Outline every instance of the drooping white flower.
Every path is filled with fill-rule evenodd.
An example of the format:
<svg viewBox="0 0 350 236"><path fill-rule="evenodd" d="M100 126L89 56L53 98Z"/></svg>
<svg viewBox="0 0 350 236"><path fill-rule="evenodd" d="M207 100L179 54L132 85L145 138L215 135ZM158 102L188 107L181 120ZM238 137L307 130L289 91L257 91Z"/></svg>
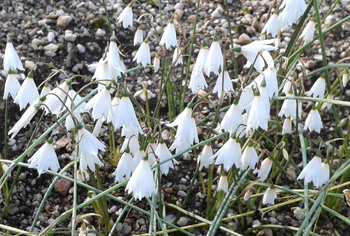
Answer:
<svg viewBox="0 0 350 236"><path fill-rule="evenodd" d="M43 97L47 95L47 94L51 92L51 87L50 89L49 83L46 82L40 93L40 97Z"/></svg>
<svg viewBox="0 0 350 236"><path fill-rule="evenodd" d="M121 99L120 100L120 96L117 92L116 95L113 99L111 103L111 107L107 117L107 123L114 122L116 116L118 115L117 110L119 104ZM121 115L120 113L119 115ZM114 123L113 124L114 126Z"/></svg>
<svg viewBox="0 0 350 236"><path fill-rule="evenodd" d="M155 165L156 164L155 160L156 162L156 153L155 153L157 149L157 143L153 140L151 140L148 145L146 149L146 152L148 156L148 161L151 166Z"/></svg>
<svg viewBox="0 0 350 236"><path fill-rule="evenodd" d="M81 155L80 159L79 170L80 168L81 172L85 172L89 169L94 172L95 170L95 164L99 165L101 167L105 165L102 163L97 155L96 156L91 154L88 152L87 152L83 155Z"/></svg>
<svg viewBox="0 0 350 236"><path fill-rule="evenodd" d="M321 185L325 184L329 181L330 173L330 167L327 161L325 161L321 163L322 168L321 183L320 183Z"/></svg>
<svg viewBox="0 0 350 236"><path fill-rule="evenodd" d="M21 61L16 52L13 46L12 42L8 37L3 60L3 67L6 73L8 73L10 70L15 71L18 69L24 71Z"/></svg>
<svg viewBox="0 0 350 236"><path fill-rule="evenodd" d="M152 173L151 169L147 160L141 160L139 164L138 164L127 185L124 191L128 191L128 194L133 193L133 194L135 198L140 200L144 197L149 198L151 197L153 193L156 193L156 191Z"/></svg>
<svg viewBox="0 0 350 236"><path fill-rule="evenodd" d="M282 135L287 134L291 134L292 132L292 122L290 117L287 117L284 122L283 125L282 131Z"/></svg>
<svg viewBox="0 0 350 236"><path fill-rule="evenodd" d="M279 49L275 47L268 44L270 44L275 43L275 39L271 39L269 40L255 41L251 43L235 49L235 51L239 52L247 58L247 63L250 67L254 62L255 61L254 67L257 71L261 73L261 71L265 65L264 59L259 55L258 55L261 50L270 51Z"/></svg>
<svg viewBox="0 0 350 236"><path fill-rule="evenodd" d="M73 115L73 118L71 114L69 114L65 120L65 125L67 132L71 130L73 128L75 128L75 124L76 125L73 119L75 119L75 121L80 123L81 121L82 123L82 118L78 110L77 108L76 110L72 111Z"/></svg>
<svg viewBox="0 0 350 236"><path fill-rule="evenodd" d="M245 149L242 155L241 162L241 168L242 170L246 170L249 166L252 169L254 169L259 159L255 149L253 146L253 144L249 144Z"/></svg>
<svg viewBox="0 0 350 236"><path fill-rule="evenodd" d="M199 142L197 130L194 118L192 116L192 108L190 107L186 107L180 115L171 123L166 126L171 127L178 126L177 131L175 137L175 142L179 143L180 142L186 141L190 143L190 144L197 143Z"/></svg>
<svg viewBox="0 0 350 236"><path fill-rule="evenodd" d="M252 189L250 188L249 188L244 195L244 201L248 201L252 195L253 193Z"/></svg>
<svg viewBox="0 0 350 236"><path fill-rule="evenodd" d="M100 133L102 126L106 119L104 115L102 115L102 116L98 118L96 123L95 124L92 134L96 137L97 137L101 134ZM80 120L79 122L81 122Z"/></svg>
<svg viewBox="0 0 350 236"><path fill-rule="evenodd" d="M170 147L169 150L172 151L176 149L175 154L177 154L181 153L187 149L191 147L191 143L188 141L179 141L175 140ZM184 152L186 153L183 153L183 159L186 160L187 160L189 156L188 157L188 152Z"/></svg>
<svg viewBox="0 0 350 236"><path fill-rule="evenodd" d="M132 28L133 24L133 17L132 4L129 4L129 5L125 7L118 17L118 19L117 17L118 23L123 23L123 28L128 28L130 25Z"/></svg>
<svg viewBox="0 0 350 236"><path fill-rule="evenodd" d="M164 142L162 140L158 145L156 151L155 149L155 154L159 157L159 161L161 162L171 157L172 155L171 153ZM165 163L160 166L161 173L167 175L169 171L169 168L172 168L173 170L174 166L173 162L174 160L175 164L177 163L175 159L174 159Z"/></svg>
<svg viewBox="0 0 350 236"><path fill-rule="evenodd" d="M234 102L224 116L220 125L220 129L222 129L225 131L230 133L230 135L234 134L235 133L239 134L244 128L243 123L243 119L242 115L241 110L238 104L238 100L235 100Z"/></svg>
<svg viewBox="0 0 350 236"><path fill-rule="evenodd" d="M262 161L261 166L259 170L257 169L255 169L253 173L255 174L257 173L260 178L261 181L265 181L267 178L272 166L272 162L273 163L271 159L270 158L266 158L266 159Z"/></svg>
<svg viewBox="0 0 350 236"><path fill-rule="evenodd" d="M296 119L296 100L292 99L286 99L283 103L283 104L279 113L278 116L282 117L284 115L286 117L290 117L294 119ZM287 97L294 97L294 96L291 90L290 91L287 95Z"/></svg>
<svg viewBox="0 0 350 236"><path fill-rule="evenodd" d="M267 130L269 117L269 114L267 114L269 111L269 101L265 99L257 92L254 97L253 101L248 117L247 125L246 130L246 134L248 135L253 131L254 131L260 127L264 130Z"/></svg>
<svg viewBox="0 0 350 236"><path fill-rule="evenodd" d="M331 109L332 105L331 103L323 103L321 107L321 110L323 110L327 108L328 110ZM329 100L333 100L334 99L334 95L331 93L330 92L327 96L328 101Z"/></svg>
<svg viewBox="0 0 350 236"><path fill-rule="evenodd" d="M219 42L218 41L218 37L215 35L212 43L209 50L208 55L206 59L205 70L205 72L209 77L210 73L211 72L212 72L216 75L220 74L219 73L219 69L223 70L223 57Z"/></svg>
<svg viewBox="0 0 350 236"><path fill-rule="evenodd" d="M191 73L190 84L189 82L189 87L192 91L192 93L196 93L201 89L203 90L208 87L203 74L203 70L205 69L206 60L208 56L209 50L206 43L204 41L198 54L197 59Z"/></svg>
<svg viewBox="0 0 350 236"><path fill-rule="evenodd" d="M251 86L246 86L243 90L241 94L241 96L238 104L241 110L245 110L248 114L249 113L254 97L253 87Z"/></svg>
<svg viewBox="0 0 350 236"><path fill-rule="evenodd" d="M297 178L298 180L301 179L305 179L306 183L310 183L312 181L314 186L317 188L321 187L323 183L322 174L322 166L321 162L322 162L320 153L317 153L314 157L304 168Z"/></svg>
<svg viewBox="0 0 350 236"><path fill-rule="evenodd" d="M305 121L304 131L305 130L314 131L318 133L320 133L321 128L323 128L321 117L316 107L313 107L309 114L308 115Z"/></svg>
<svg viewBox="0 0 350 236"><path fill-rule="evenodd" d="M164 44L166 48L170 48L172 46L176 47L177 45L176 33L174 25L172 21L171 20L164 30L161 40L159 44L159 45L163 46Z"/></svg>
<svg viewBox="0 0 350 236"><path fill-rule="evenodd" d="M83 128L81 124L78 124L76 128L77 128L78 132L77 138L77 142L79 146L79 153L80 161L82 162L91 163L91 161L95 162L95 163L100 165L101 162L98 158L98 150L105 151L105 148L103 144L92 134L84 128ZM94 165L93 165L88 167L93 168Z"/></svg>
<svg viewBox="0 0 350 236"><path fill-rule="evenodd" d="M303 39L305 41L303 42L308 42L313 40L314 33L316 25L316 23L312 20L310 20L303 30L299 38Z"/></svg>
<svg viewBox="0 0 350 236"><path fill-rule="evenodd" d="M214 160L210 158L211 156L212 158L213 154L212 148L210 143L207 143L204 147L202 151L199 155L198 158L198 162L200 162L201 166L203 166L207 168L209 165L213 164Z"/></svg>
<svg viewBox="0 0 350 236"><path fill-rule="evenodd" d="M213 91L213 93L218 93L218 97L221 98L221 95L223 91L226 95L229 91L234 91L232 84L231 79L227 70L225 68L224 72L224 74L222 70L218 77L214 88Z"/></svg>
<svg viewBox="0 0 350 236"><path fill-rule="evenodd" d="M94 120L100 118L103 114L106 118L108 116L111 106L112 106L111 101L110 91L110 87L109 86L104 89L98 92L93 98L89 100L85 107L85 111L90 111L92 108L92 116Z"/></svg>
<svg viewBox="0 0 350 236"><path fill-rule="evenodd" d="M139 123L136 116L133 106L127 93L125 93L120 101L119 105L117 106L116 107L115 115L113 125L114 123L115 129L121 128L119 127L125 126L126 129L133 129L137 132L131 132L136 136L138 136L138 134L143 134L143 132Z"/></svg>
<svg viewBox="0 0 350 236"><path fill-rule="evenodd" d="M103 89L110 84L111 80L111 77L109 73L108 66L108 62L105 60L104 60L101 58L99 62L97 64L94 75L93 74L92 80L94 80L98 81L98 91L102 90Z"/></svg>
<svg viewBox="0 0 350 236"><path fill-rule="evenodd" d="M297 22L297 21L303 14L306 9L306 5L304 0L284 0L281 5L280 8L281 10L283 7L283 11L279 14L278 20L283 28L284 27L285 27L293 25L292 24Z"/></svg>
<svg viewBox="0 0 350 236"><path fill-rule="evenodd" d="M268 89L269 98L271 99L273 96L273 95L277 96L278 94L278 87L277 74L277 70L275 67L273 58L272 58L270 53L266 51L262 51L262 56L266 62L268 66L267 67L263 72L261 76L260 74L258 77L260 76L265 77L261 79L261 81L262 83L263 79L265 80L267 89ZM259 87L261 84L261 83L258 83Z"/></svg>
<svg viewBox="0 0 350 236"><path fill-rule="evenodd" d="M182 52L179 46L177 46L174 51L172 62L175 65L173 66L181 65L183 64L182 53Z"/></svg>
<svg viewBox="0 0 350 236"><path fill-rule="evenodd" d="M223 164L224 169L228 172L233 165L234 164L236 168L239 168L241 164L241 148L240 144L238 140L237 141L234 135L233 135L212 157L209 158L213 160L213 159L217 157L217 158L215 162L216 165Z"/></svg>
<svg viewBox="0 0 350 236"><path fill-rule="evenodd" d="M342 76L342 82L344 87L346 87L347 84L349 80L348 78L348 74L346 73L345 72Z"/></svg>
<svg viewBox="0 0 350 236"><path fill-rule="evenodd" d="M14 102L20 106L20 110L21 110L27 106L27 104L32 104L38 97L39 99L39 94L33 78L33 74L30 72L27 77L24 81L19 90L14 100Z"/></svg>
<svg viewBox="0 0 350 236"><path fill-rule="evenodd" d="M147 89L144 88L135 92L134 97L138 96L144 101L146 101L150 99L155 97L156 95L154 93ZM146 94L146 90L147 92L147 97Z"/></svg>
<svg viewBox="0 0 350 236"><path fill-rule="evenodd" d="M134 40L134 45L135 47L138 43L139 44L143 43L143 31L141 27L142 26L139 26L135 33Z"/></svg>
<svg viewBox="0 0 350 236"><path fill-rule="evenodd" d="M262 34L266 32L266 34L272 33L271 34L271 35L274 39L275 38L279 30L280 30L278 20L277 22L278 17L278 13L275 12L275 13L271 15L269 19L266 23L261 32Z"/></svg>
<svg viewBox="0 0 350 236"><path fill-rule="evenodd" d="M12 134L11 139L12 139L16 136L20 129L24 128L25 127L29 124L31 120L38 111L40 109L40 105L44 102L42 101L46 99L44 98L40 98L42 99L38 99L31 104L21 117L12 128L9 132L8 135Z"/></svg>
<svg viewBox="0 0 350 236"><path fill-rule="evenodd" d="M83 113L85 110L86 106L86 102L83 102L82 101L83 99L82 97L73 90L71 86L70 86L67 94L68 96L66 100L65 107L64 109L66 109L66 107L70 109L75 108L73 107L77 106L81 101L82 103L75 109L80 113Z"/></svg>
<svg viewBox="0 0 350 236"><path fill-rule="evenodd" d="M133 61L136 61L137 63L141 63L142 66L145 67L148 65L146 64L151 64L150 48L149 45L147 38L141 45L136 54L134 58L133 57Z"/></svg>
<svg viewBox="0 0 350 236"><path fill-rule="evenodd" d="M17 94L20 89L21 86L16 77L12 72L11 69L8 73L8 75L5 84L4 94L3 98L4 100L7 99L9 94L10 94L13 99L15 98Z"/></svg>
<svg viewBox="0 0 350 236"><path fill-rule="evenodd" d="M120 77L122 73L124 73L125 72L123 68L124 67L120 59L120 57L117 44L116 41L117 41L116 37L113 32L113 34L110 39L110 42L108 51L107 56L105 61L107 61L108 65L108 73L110 77L110 79L112 79L118 82L118 77Z"/></svg>
<svg viewBox="0 0 350 236"><path fill-rule="evenodd" d="M129 149L126 149L126 152L124 152L120 159L118 163L118 165L113 175L115 175L115 182L121 182L121 181L125 175L126 180L127 179L129 179L132 173L135 170L136 166L132 156L129 152Z"/></svg>
<svg viewBox="0 0 350 236"><path fill-rule="evenodd" d="M160 67L160 58L158 54L158 52L155 57L153 62L154 70L155 73L158 72L158 71Z"/></svg>
<svg viewBox="0 0 350 236"><path fill-rule="evenodd" d="M318 79L313 85L310 90L307 94L307 96L309 96L314 95L311 97L317 98L315 97L323 98L325 94L326 82L324 77L322 76L318 78Z"/></svg>
<svg viewBox="0 0 350 236"><path fill-rule="evenodd" d="M130 137L132 138L126 138L123 143L121 148L120 151L122 153L127 149L125 148L129 147L130 151L131 154L135 156L138 151L139 151L140 147L140 145L137 137L135 136ZM137 162L136 164L138 164Z"/></svg>
<svg viewBox="0 0 350 236"><path fill-rule="evenodd" d="M221 175L218 183L217 191L220 191L221 190L226 193L228 192L228 183L227 176L225 175Z"/></svg>
<svg viewBox="0 0 350 236"><path fill-rule="evenodd" d="M135 166L137 166L140 162L146 155L146 152L145 151L141 146L134 156L133 160L134 159Z"/></svg>
<svg viewBox="0 0 350 236"><path fill-rule="evenodd" d="M270 205L274 205L274 201L276 197L276 189L273 187L268 187L266 191L263 196L263 205L270 204Z"/></svg>
<svg viewBox="0 0 350 236"><path fill-rule="evenodd" d="M46 115L51 112L51 113L56 115L61 114L64 103L61 103L65 101L67 92L68 92L70 81L64 81L63 83L54 89L48 94L46 96L45 105L44 110L45 108L45 113Z"/></svg>
<svg viewBox="0 0 350 236"><path fill-rule="evenodd" d="M29 168L33 168L37 166L37 168L39 175L46 172L49 168L53 171L52 172L56 173L60 166L58 161L57 156L53 147L52 140L48 140L28 161L29 165Z"/></svg>

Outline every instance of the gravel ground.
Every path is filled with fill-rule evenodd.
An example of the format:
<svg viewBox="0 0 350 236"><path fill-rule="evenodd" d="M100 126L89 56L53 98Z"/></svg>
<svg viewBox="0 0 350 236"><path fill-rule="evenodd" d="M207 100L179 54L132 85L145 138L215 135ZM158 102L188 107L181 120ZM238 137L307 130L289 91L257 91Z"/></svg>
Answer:
<svg viewBox="0 0 350 236"><path fill-rule="evenodd" d="M62 70L69 75L81 74L91 78L93 74L87 66L98 61L104 51L110 36L107 24L97 29L95 22L105 16L104 9L99 1L67 1L44 0L12 1L6 0L0 4L0 59L4 50L7 34L11 39L26 69L25 76L37 62L45 62ZM0 223L24 230L29 230L40 203L53 178L50 174L38 175L35 170L23 168L11 199L10 218L3 218L0 212ZM160 20L157 8L141 1L142 5L133 3L134 26L124 30L117 21L117 17L126 5L122 0L107 1L107 8L111 18L112 25L122 46L120 50L127 69L137 65L132 60L138 48L132 45L134 33L140 24L146 35L153 30L160 32ZM261 30L264 25L272 1L246 1L235 1L229 6L235 44L245 44L259 39ZM203 40L211 44L214 31L218 36L222 51L228 50L230 42L226 14L218 4L223 1L201 1L197 31L200 36L195 41L196 47L195 52L196 56ZM195 161L179 159L179 165L167 175L163 177L163 193L166 201L180 205L184 199L196 166ZM47 202L46 208L40 215L34 231L39 232L65 211L72 207L73 196L71 183L61 179ZM290 207L269 212L262 217L258 214L246 217L244 228L238 220L225 222L234 230L241 233L250 227L262 224L274 224L298 227L302 223L293 216ZM167 24L172 13L177 12L175 24L182 27L186 33L183 38L187 42L192 34L196 1L190 0L179 2L170 0L162 4L163 22ZM350 23L325 36L327 59L330 64L350 55ZM159 88L160 76L148 68L141 71L130 73L126 78L128 89L133 93L142 88L142 82L146 82L148 88L157 95ZM148 232L149 219L132 209L117 227L118 235L128 235ZM28 128L21 130L15 140L9 140L9 158L14 159L24 151L36 124L34 119ZM57 152L61 168L73 159L72 147L64 133L57 130L53 137L58 148ZM185 209L205 218L206 204L206 197L202 192L199 180ZM322 57L319 42L315 42L301 57L308 73L322 65ZM334 227L342 233L350 228L333 219L321 218L316 231L322 235L332 235ZM333 23L349 15L350 7L345 0L336 7L332 14L324 21L327 27ZM105 189L114 185L114 178L111 174L116 169L104 160L105 168L101 169ZM52 72L48 65L39 65L34 72L34 78L37 85L41 84ZM325 126L320 135L327 140L333 136L326 132L327 128L335 130L331 113L325 113L322 118ZM107 200L111 220L115 221L120 213L123 206L115 202ZM10 102L9 110L10 127L18 120L21 114L18 106ZM5 102L0 98L0 137L4 137L4 116ZM287 45L292 35L292 28L282 33L280 48L282 52ZM200 120L213 111L212 106L204 105L194 115ZM152 61L159 48L155 37L149 37ZM265 230L254 234L265 235L291 235L290 231L279 231ZM176 223L180 226L199 223L186 216L182 216ZM108 126L103 126L100 135L100 140L109 145ZM83 188L78 188L78 203L82 203L87 198L87 191ZM35 138L39 137L53 122L47 118ZM240 75L246 74L243 65L246 59L237 56ZM6 74L1 70L0 79L0 94L3 94ZM150 23L149 17L144 17L139 25L135 20L144 13L150 13L154 21ZM203 227L189 231L196 235L204 235L207 229ZM320 10L323 15L328 11L333 1L327 1ZM123 189L112 193L118 197L129 199ZM50 80L52 88L54 83L60 83L64 77L56 76ZM148 203L144 200L135 204L148 211ZM350 88L346 87L343 99L350 101ZM91 205L78 214L95 212ZM234 208L227 211L227 216L235 215L239 212ZM349 110L344 107L341 112L342 117L349 116ZM88 81L78 79L75 90ZM165 119L167 102L164 98L162 113ZM214 77L209 83L208 93L215 85ZM69 221L65 220L58 227L68 228ZM181 69L175 68L174 74L179 80ZM298 151L295 155L297 164L302 161ZM175 211L169 210L167 218L174 217ZM341 212L346 216L350 214L349 207ZM217 141L214 151L221 147L222 143ZM155 99L150 101L152 110L155 105ZM3 151L3 138L0 138L0 147ZM317 140L317 135L312 134L309 138ZM232 68L232 61L228 60L228 68ZM305 86L310 86L311 81L306 81ZM179 26L176 34L182 34ZM72 172L68 171L67 176L73 176ZM97 227L96 221L91 218L93 224ZM308 111L311 107L305 107L304 111ZM170 134L165 134L167 142ZM206 170L202 172L206 180ZM92 89L87 89L84 93L88 93ZM36 150L28 154L29 158ZM172 58L172 50L168 56ZM199 132L206 132L205 128Z"/></svg>

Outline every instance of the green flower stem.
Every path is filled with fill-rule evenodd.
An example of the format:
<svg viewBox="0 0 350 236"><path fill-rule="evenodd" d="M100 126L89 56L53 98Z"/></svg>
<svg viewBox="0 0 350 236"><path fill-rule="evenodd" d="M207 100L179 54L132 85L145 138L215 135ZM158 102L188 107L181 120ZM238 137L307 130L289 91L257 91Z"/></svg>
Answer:
<svg viewBox="0 0 350 236"><path fill-rule="evenodd" d="M281 96L279 97L273 97L272 100L298 100L307 101L318 102L327 103L344 106L350 106L350 102L345 101L335 100L321 98L303 97L296 96L292 97Z"/></svg>
<svg viewBox="0 0 350 236"><path fill-rule="evenodd" d="M276 225L269 224L267 225L263 225L255 227L252 228L244 232L244 234L248 234L251 233L256 230L267 229L274 229L294 231L298 231L298 228L290 226L286 226ZM322 236L321 235L314 233L310 233L310 235L318 236Z"/></svg>
<svg viewBox="0 0 350 236"><path fill-rule="evenodd" d="M319 69L313 71L307 74L306 77L310 77L314 76L319 73L326 71L329 69L346 68L350 67L350 64L348 63L342 63L344 64L339 64L327 65Z"/></svg>
<svg viewBox="0 0 350 236"><path fill-rule="evenodd" d="M184 108L185 99L186 95L188 79L190 75L190 70L191 60L193 53L193 49L194 39L196 38L192 37L190 49L190 52L188 60L187 69L186 73L185 84L183 90L182 98L180 104L180 113ZM193 35L195 35L196 31L196 26L198 21L198 17L199 11L200 0L197 0L196 14L193 31ZM182 86L182 83L179 85Z"/></svg>
<svg viewBox="0 0 350 236"><path fill-rule="evenodd" d="M39 234L35 233L30 233L26 231L21 230L13 227L1 224L0 225L0 229L1 229L12 232L16 233L16 235L21 235L32 236L36 236ZM10 235L8 234L3 234L6 235Z"/></svg>
<svg viewBox="0 0 350 236"><path fill-rule="evenodd" d="M166 206L173 208L193 218L209 225L213 224L212 223L212 222L206 219L192 213L187 211L182 208L170 203L166 203ZM222 226L219 226L220 229L233 235L240 235Z"/></svg>
<svg viewBox="0 0 350 236"><path fill-rule="evenodd" d="M148 197L147 200L150 206L151 206L151 210L154 214L159 225L164 233L165 236L167 236L168 235L166 229L163 224L161 220L159 219L161 219L157 213L156 206L155 208L154 202L152 197L152 202ZM154 234L156 234L156 227L154 227ZM151 225L151 222L150 223Z"/></svg>
<svg viewBox="0 0 350 236"><path fill-rule="evenodd" d="M76 218L76 214L77 208L76 210L77 204L77 178L78 162L79 146L77 143L75 147L74 165L74 181L73 190L74 188L73 195L73 206L72 223L71 236L74 236L75 234Z"/></svg>
<svg viewBox="0 0 350 236"><path fill-rule="evenodd" d="M6 100L5 110L5 114L4 131L4 136L5 134L4 141L4 159L6 159L7 161L8 147L8 141L7 143L8 135L8 123L7 125L8 119L8 97ZM2 167L0 165L0 171L2 171ZM1 173L2 175L2 172Z"/></svg>
<svg viewBox="0 0 350 236"><path fill-rule="evenodd" d="M105 0L102 0L103 5L105 10L106 17L107 19L110 32L111 35L113 35L113 30L112 29L110 20L106 5Z"/></svg>

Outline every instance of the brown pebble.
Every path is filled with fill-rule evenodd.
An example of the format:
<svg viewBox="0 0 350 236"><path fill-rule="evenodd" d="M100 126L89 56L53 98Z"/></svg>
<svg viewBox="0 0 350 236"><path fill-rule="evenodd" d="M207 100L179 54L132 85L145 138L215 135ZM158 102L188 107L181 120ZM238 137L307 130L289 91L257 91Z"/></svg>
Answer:
<svg viewBox="0 0 350 236"><path fill-rule="evenodd" d="M167 194L172 194L173 193L173 189L171 188L166 188L165 191Z"/></svg>
<svg viewBox="0 0 350 236"><path fill-rule="evenodd" d="M56 182L55 186L55 190L61 194L61 195L66 196L68 194L70 187L71 189L72 183L69 181L64 179L60 179Z"/></svg>

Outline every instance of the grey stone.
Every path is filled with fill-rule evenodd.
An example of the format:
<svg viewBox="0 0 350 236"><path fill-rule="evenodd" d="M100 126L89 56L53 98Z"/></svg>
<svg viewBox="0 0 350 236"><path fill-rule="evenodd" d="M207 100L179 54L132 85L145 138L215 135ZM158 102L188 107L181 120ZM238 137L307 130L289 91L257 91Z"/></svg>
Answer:
<svg viewBox="0 0 350 236"><path fill-rule="evenodd" d="M186 217L182 217L184 216L180 217L181 218L177 221L177 225L182 226L180 227L185 226L188 224L188 218Z"/></svg>

